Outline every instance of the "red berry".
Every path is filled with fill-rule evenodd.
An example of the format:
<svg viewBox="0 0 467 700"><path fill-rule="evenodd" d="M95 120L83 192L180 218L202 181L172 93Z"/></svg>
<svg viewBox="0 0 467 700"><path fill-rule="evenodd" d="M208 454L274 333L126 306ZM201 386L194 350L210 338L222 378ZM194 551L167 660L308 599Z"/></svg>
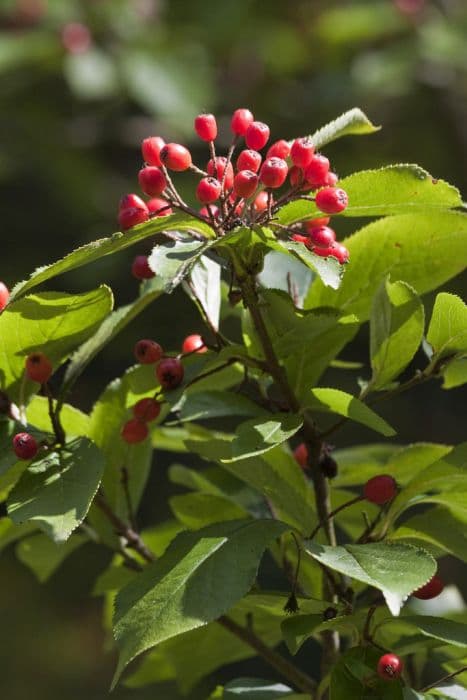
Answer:
<svg viewBox="0 0 467 700"><path fill-rule="evenodd" d="M242 170L234 177L233 189L235 196L243 198L248 198L253 195L257 188L259 179L256 173L249 170Z"/></svg>
<svg viewBox="0 0 467 700"><path fill-rule="evenodd" d="M290 154L291 148L288 142L283 139L281 139L272 144L269 148L266 155L267 158L274 157L278 157L284 159L284 160L288 158Z"/></svg>
<svg viewBox="0 0 467 700"><path fill-rule="evenodd" d="M334 242L332 246L332 251L331 255L336 258L339 262L341 264L348 262L350 255L348 249L342 244L338 242Z"/></svg>
<svg viewBox="0 0 467 700"><path fill-rule="evenodd" d="M196 352L199 353L205 353L208 349L205 344L203 338L198 334L193 334L186 337L183 342L182 347L182 352L185 354Z"/></svg>
<svg viewBox="0 0 467 700"><path fill-rule="evenodd" d="M270 133L270 129L265 123L257 121L253 121L248 127L245 133L245 141L249 149L259 150L263 148L269 139Z"/></svg>
<svg viewBox="0 0 467 700"><path fill-rule="evenodd" d="M335 233L333 229L327 226L321 226L316 228L311 229L309 234L309 238L312 243L317 246L324 247L329 247L334 243L336 238Z"/></svg>
<svg viewBox="0 0 467 700"><path fill-rule="evenodd" d="M46 383L49 379L53 372L53 367L47 356L41 352L34 352L27 357L25 363L25 370L28 378L41 384Z"/></svg>
<svg viewBox="0 0 467 700"><path fill-rule="evenodd" d="M253 114L247 109L243 108L238 108L233 114L231 121L231 129L233 133L240 136L244 136L250 124L253 122L254 118Z"/></svg>
<svg viewBox="0 0 467 700"><path fill-rule="evenodd" d="M315 228L328 225L330 221L330 217L322 217L309 220L304 222L305 230L309 233Z"/></svg>
<svg viewBox="0 0 467 700"><path fill-rule="evenodd" d="M317 207L322 211L329 214L335 214L344 211L348 204L348 197L346 192L342 188L326 187L317 192L315 199Z"/></svg>
<svg viewBox="0 0 467 700"><path fill-rule="evenodd" d="M135 194L125 194L121 199L119 203L119 211L133 208L138 209L145 211L147 210L147 206L141 197Z"/></svg>
<svg viewBox="0 0 467 700"><path fill-rule="evenodd" d="M172 209L169 204L164 198L155 197L148 200L147 204L148 210L151 216L166 216L172 214Z"/></svg>
<svg viewBox="0 0 467 700"><path fill-rule="evenodd" d="M119 225L123 231L131 228L136 225L143 223L147 221L149 217L148 209L146 208L144 209L131 207L120 211L118 217Z"/></svg>
<svg viewBox="0 0 467 700"><path fill-rule="evenodd" d="M167 390L174 389L179 386L183 379L184 373L184 369L180 360L176 358L165 358L160 361L156 368L156 375L162 387Z"/></svg>
<svg viewBox="0 0 467 700"><path fill-rule="evenodd" d="M301 243L305 245L309 245L310 242L309 237L298 233L291 235L291 240L295 241L296 242Z"/></svg>
<svg viewBox="0 0 467 700"><path fill-rule="evenodd" d="M310 137L302 137L296 139L291 146L290 155L293 164L298 167L302 168L306 168L312 159L314 152L314 146Z"/></svg>
<svg viewBox="0 0 467 700"><path fill-rule="evenodd" d="M9 300L10 294L9 290L6 285L2 282L0 280L0 313L5 308Z"/></svg>
<svg viewBox="0 0 467 700"><path fill-rule="evenodd" d="M438 596L443 590L445 585L442 579L438 575L434 575L427 583L412 593L413 596L417 598L422 600L426 600L431 599Z"/></svg>
<svg viewBox="0 0 467 700"><path fill-rule="evenodd" d="M334 248L333 245L325 247L323 246L311 246L312 252L321 257L326 257L333 256L334 252ZM308 245L310 248L310 240L308 237Z"/></svg>
<svg viewBox="0 0 467 700"><path fill-rule="evenodd" d="M178 172L187 170L192 165L192 159L190 151L187 148L180 144L174 143L168 143L160 150L160 157L161 163L171 170Z"/></svg>
<svg viewBox="0 0 467 700"><path fill-rule="evenodd" d="M309 452L307 447L305 443L301 443L294 449L293 454L295 459L302 469L306 469L308 466Z"/></svg>
<svg viewBox="0 0 467 700"><path fill-rule="evenodd" d="M148 261L148 257L143 255L135 257L132 264L131 269L132 275L137 279L141 280L145 279L149 279L155 276L155 274L150 267Z"/></svg>
<svg viewBox="0 0 467 700"><path fill-rule="evenodd" d="M210 218L209 211L210 211L212 215L215 219L218 217L220 211L218 207L215 205L211 205L210 204L208 212L208 207L204 206L203 207L199 209L199 214L205 218L205 219L210 220Z"/></svg>
<svg viewBox="0 0 467 700"><path fill-rule="evenodd" d="M121 435L124 441L130 444L138 443L144 441L147 437L149 433L148 427L143 421L136 419L129 419L123 426L121 430Z"/></svg>
<svg viewBox="0 0 467 700"><path fill-rule="evenodd" d="M261 191L256 197L253 203L253 208L254 206L255 211L259 213L266 210L268 205L268 195L266 191Z"/></svg>
<svg viewBox="0 0 467 700"><path fill-rule="evenodd" d="M304 179L303 170L297 166L293 166L289 171L289 180L292 187L297 187L303 183Z"/></svg>
<svg viewBox="0 0 467 700"><path fill-rule="evenodd" d="M156 419L159 415L161 410L161 406L155 399L151 398L143 398L136 403L133 407L133 413L136 419L140 421L146 422L150 422Z"/></svg>
<svg viewBox="0 0 467 700"><path fill-rule="evenodd" d="M322 187L328 184L327 180L330 164L328 159L324 156L320 154L314 154L304 171L305 180L315 188Z"/></svg>
<svg viewBox="0 0 467 700"><path fill-rule="evenodd" d="M92 41L91 33L86 25L78 22L69 22L63 28L61 34L62 43L65 49L71 54L83 54L90 48Z"/></svg>
<svg viewBox="0 0 467 700"><path fill-rule="evenodd" d="M260 171L260 180L266 187L273 188L278 188L285 182L288 172L288 167L286 161L280 158L273 157L265 160Z"/></svg>
<svg viewBox="0 0 467 700"><path fill-rule="evenodd" d="M140 364L152 364L160 360L163 354L162 347L155 341L148 339L144 339L137 342L134 347L134 353L135 357Z"/></svg>
<svg viewBox="0 0 467 700"><path fill-rule="evenodd" d="M371 502L380 505L384 504L393 499L397 492L397 485L395 480L392 476L383 474L384 475L378 475L368 480L364 486L364 497Z"/></svg>
<svg viewBox="0 0 467 700"><path fill-rule="evenodd" d="M167 185L167 181L161 169L155 166L148 166L143 168L139 171L138 178L141 189L147 194L151 196L155 196L161 194L165 189Z"/></svg>
<svg viewBox="0 0 467 700"><path fill-rule="evenodd" d="M380 657L377 666L377 673L382 679L390 681L399 678L403 670L403 662L400 657L392 653L388 653Z"/></svg>
<svg viewBox="0 0 467 700"><path fill-rule="evenodd" d="M216 140L217 134L217 123L214 115L210 114L201 114L196 117L194 121L194 127L197 134L201 139L208 142Z"/></svg>
<svg viewBox="0 0 467 700"><path fill-rule="evenodd" d="M38 444L34 437L27 432L17 433L13 438L13 450L18 458L24 460L29 460L34 458L38 451Z"/></svg>
<svg viewBox="0 0 467 700"><path fill-rule="evenodd" d="M338 177L336 173L332 172L328 172L327 176L326 177L326 185L331 187L336 185L338 181Z"/></svg>
<svg viewBox="0 0 467 700"><path fill-rule="evenodd" d="M221 183L225 172L224 189L230 190L233 184L234 174L233 167L231 162L227 163L227 158L222 156L216 157L215 162L211 159L208 161L207 168L208 175L215 177Z"/></svg>
<svg viewBox="0 0 467 700"><path fill-rule="evenodd" d="M250 149L246 149L241 151L237 159L236 163L236 167L238 171L247 170L257 173L259 169L261 164L262 158L261 154L254 150Z"/></svg>
<svg viewBox="0 0 467 700"><path fill-rule="evenodd" d="M196 196L199 201L206 204L212 203L218 199L222 190L221 182L213 177L205 177L200 180L196 189Z"/></svg>
<svg viewBox="0 0 467 700"><path fill-rule="evenodd" d="M143 140L141 147L143 159L147 164L154 166L160 167L162 164L160 158L160 153L161 149L165 146L165 142L162 138L158 136L150 137Z"/></svg>

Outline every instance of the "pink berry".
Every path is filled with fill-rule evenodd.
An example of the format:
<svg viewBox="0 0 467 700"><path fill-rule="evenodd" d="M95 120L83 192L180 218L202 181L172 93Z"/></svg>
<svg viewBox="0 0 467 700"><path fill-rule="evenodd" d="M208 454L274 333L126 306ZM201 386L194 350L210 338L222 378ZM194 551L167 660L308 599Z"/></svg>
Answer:
<svg viewBox="0 0 467 700"><path fill-rule="evenodd" d="M86 25L78 22L69 22L63 28L61 34L62 43L65 49L71 54L83 54L90 48L92 41L90 30Z"/></svg>
<svg viewBox="0 0 467 700"><path fill-rule="evenodd" d="M121 435L124 441L130 444L135 444L144 441L148 437L149 431L147 425L143 421L136 419L129 419L123 426L121 430Z"/></svg>
<svg viewBox="0 0 467 700"><path fill-rule="evenodd" d="M220 156L215 158L215 163L211 158L208 162L207 167L207 171L209 175L216 178L221 183L225 172L224 189L227 190L231 189L233 185L234 175L233 167L231 162L227 163L227 158Z"/></svg>
<svg viewBox="0 0 467 700"><path fill-rule="evenodd" d="M305 230L309 233L315 228L323 226L328 226L330 221L330 217L322 217L313 219L304 222Z"/></svg>
<svg viewBox="0 0 467 700"><path fill-rule="evenodd" d="M281 158L285 160L289 157L291 148L288 142L283 139L281 139L272 144L269 148L266 155L267 158L273 157L277 157Z"/></svg>
<svg viewBox="0 0 467 700"><path fill-rule="evenodd" d="M141 364L152 364L158 362L161 358L163 354L162 347L155 341L148 339L144 339L137 342L134 347L134 354L137 361Z"/></svg>
<svg viewBox="0 0 467 700"><path fill-rule="evenodd" d="M132 274L135 278L140 280L153 278L155 274L151 269L149 265L147 256L141 255L135 257L132 264L131 269Z"/></svg>
<svg viewBox="0 0 467 700"><path fill-rule="evenodd" d="M348 197L346 192L342 188L326 187L317 192L315 199L316 204L319 209L325 213L330 214L334 214L339 213L346 209L348 202Z"/></svg>
<svg viewBox="0 0 467 700"><path fill-rule="evenodd" d="M261 191L256 197L253 203L253 207L255 211L259 213L265 211L268 205L268 195L266 191Z"/></svg>
<svg viewBox="0 0 467 700"><path fill-rule="evenodd" d="M241 151L237 159L236 163L236 167L238 171L247 170L257 173L259 169L261 164L262 158L261 154L254 150L250 149L246 149Z"/></svg>
<svg viewBox="0 0 467 700"><path fill-rule="evenodd" d="M165 389L169 390L174 389L180 385L184 376L184 369L180 360L176 358L165 358L160 361L156 368L156 376L161 386Z"/></svg>
<svg viewBox="0 0 467 700"><path fill-rule="evenodd" d="M139 171L138 178L141 189L147 194L151 196L156 196L162 193L165 189L167 185L167 182L162 170L155 166L148 166L143 168Z"/></svg>
<svg viewBox="0 0 467 700"><path fill-rule="evenodd" d="M53 367L47 356L41 352L34 352L27 357L25 363L25 369L27 377L33 381L43 384L48 381L53 372Z"/></svg>
<svg viewBox="0 0 467 700"><path fill-rule="evenodd" d="M443 581L439 576L435 574L427 583L412 593L413 596L417 598L422 600L426 600L431 599L438 596L443 590L445 585Z"/></svg>
<svg viewBox="0 0 467 700"><path fill-rule="evenodd" d="M328 184L327 180L330 164L328 159L324 156L320 154L314 154L304 171L305 180L315 188L322 187Z"/></svg>
<svg viewBox="0 0 467 700"><path fill-rule="evenodd" d="M242 170L234 177L233 189L235 196L243 198L248 198L253 195L257 188L259 179L256 173L249 170Z"/></svg>
<svg viewBox="0 0 467 700"><path fill-rule="evenodd" d="M133 413L136 419L140 421L146 422L150 422L156 419L159 415L161 410L161 406L155 399L151 398L143 398L136 403L133 407Z"/></svg>
<svg viewBox="0 0 467 700"><path fill-rule="evenodd" d="M305 443L301 443L294 449L293 454L295 459L302 469L306 469L308 467L309 453L308 449Z"/></svg>
<svg viewBox="0 0 467 700"><path fill-rule="evenodd" d="M208 350L201 335L197 334L193 334L186 337L183 342L182 347L182 352L185 354L194 353L192 352L200 353L204 353Z"/></svg>
<svg viewBox="0 0 467 700"><path fill-rule="evenodd" d="M34 437L27 432L17 433L13 438L13 449L17 457L22 460L29 460L34 458L38 451L38 444Z"/></svg>
<svg viewBox="0 0 467 700"><path fill-rule="evenodd" d="M253 121L254 117L250 110L243 108L238 108L233 114L231 121L231 129L233 133L239 136L244 136L249 126Z"/></svg>
<svg viewBox="0 0 467 700"><path fill-rule="evenodd" d="M309 137L302 137L296 139L291 146L290 155L293 164L298 167L302 168L306 168L312 159L314 152L314 147L313 143Z"/></svg>
<svg viewBox="0 0 467 700"><path fill-rule="evenodd" d="M338 181L338 177L336 173L332 172L328 172L328 173L326 177L326 182L325 184L332 187L336 185Z"/></svg>
<svg viewBox="0 0 467 700"><path fill-rule="evenodd" d="M263 148L269 139L270 133L270 129L265 123L257 121L253 121L248 127L245 134L245 141L249 149L259 150Z"/></svg>
<svg viewBox="0 0 467 700"><path fill-rule="evenodd" d="M377 666L377 672L379 676L385 680L390 681L395 680L400 677L403 670L403 662L400 657L392 653L388 653L380 657Z"/></svg>
<svg viewBox="0 0 467 700"><path fill-rule="evenodd" d="M213 177L205 177L200 180L196 189L196 197L201 203L208 204L218 200L222 190L221 182Z"/></svg>
<svg viewBox="0 0 467 700"><path fill-rule="evenodd" d="M142 152L143 160L149 165L160 167L162 164L160 158L160 153L161 149L165 146L165 141L161 137L157 136L152 136L154 137L149 137L143 140L141 147Z"/></svg>
<svg viewBox="0 0 467 700"><path fill-rule="evenodd" d="M308 246L310 242L310 241L309 237L298 233L291 235L291 239L295 242L301 243Z"/></svg>
<svg viewBox="0 0 467 700"><path fill-rule="evenodd" d="M273 188L278 188L285 182L288 172L288 167L286 161L280 158L273 157L265 160L260 171L260 180L266 187Z"/></svg>
<svg viewBox="0 0 467 700"><path fill-rule="evenodd" d="M160 154L161 163L171 170L178 172L187 170L192 165L192 159L190 151L182 145L177 143L168 143L161 149Z"/></svg>
<svg viewBox="0 0 467 700"><path fill-rule="evenodd" d="M196 117L194 121L194 127L197 134L199 138L207 142L216 140L217 134L217 124L215 116L211 114L201 114Z"/></svg>
<svg viewBox="0 0 467 700"><path fill-rule="evenodd" d="M364 486L363 492L365 498L369 501L378 505L384 504L393 499L397 492L397 485L395 479L389 475L382 474L369 479Z"/></svg>
<svg viewBox="0 0 467 700"><path fill-rule="evenodd" d="M172 209L170 205L166 200L162 198L155 197L148 200L147 205L148 210L151 216L166 216L172 214Z"/></svg>
<svg viewBox="0 0 467 700"><path fill-rule="evenodd" d="M334 242L332 246L332 251L331 255L336 258L341 265L349 261L350 254L347 248L342 244L338 242Z"/></svg>
<svg viewBox="0 0 467 700"><path fill-rule="evenodd" d="M118 217L119 225L122 230L126 230L131 228L136 225L146 222L149 218L149 214L147 208L143 210L139 208L128 208L120 211Z"/></svg>
<svg viewBox="0 0 467 700"><path fill-rule="evenodd" d="M312 243L317 246L324 247L328 247L332 245L335 241L335 233L333 229L327 226L321 226L310 230L309 237Z"/></svg>
<svg viewBox="0 0 467 700"><path fill-rule="evenodd" d="M119 203L119 211L133 208L137 209L147 210L147 206L141 197L135 194L125 194L121 199Z"/></svg>
<svg viewBox="0 0 467 700"><path fill-rule="evenodd" d="M0 281L0 313L5 308L8 302L10 297L10 293L8 288L4 283Z"/></svg>

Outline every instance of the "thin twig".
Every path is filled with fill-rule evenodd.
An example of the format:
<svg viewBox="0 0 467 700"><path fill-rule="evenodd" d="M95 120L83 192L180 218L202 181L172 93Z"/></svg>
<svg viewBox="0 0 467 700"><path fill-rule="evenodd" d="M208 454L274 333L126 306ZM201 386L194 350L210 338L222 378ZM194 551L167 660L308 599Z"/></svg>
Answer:
<svg viewBox="0 0 467 700"><path fill-rule="evenodd" d="M332 511L327 514L327 520L331 519L340 512L346 508L351 506L365 499L360 495L342 504L338 507ZM310 535L309 539L313 539L321 528L325 526L325 522L319 522Z"/></svg>
<svg viewBox="0 0 467 700"><path fill-rule="evenodd" d="M44 383L42 386L44 393L47 398L48 404L48 409L49 415L54 433L57 443L63 446L65 445L66 439L65 433L60 421L60 417L58 411L54 409L53 397L48 383Z"/></svg>
<svg viewBox="0 0 467 700"><path fill-rule="evenodd" d="M446 675L435 682L421 689L419 692L425 692L437 686L447 680L449 680L462 673L467 671L467 665L463 666L463 667L456 671Z"/></svg>
<svg viewBox="0 0 467 700"><path fill-rule="evenodd" d="M137 532L120 518L112 509L110 505L105 499L102 493L98 493L94 500L95 503L106 516L113 526L117 534L123 537L127 542L128 547L140 554L147 562L151 562L155 560L155 556L148 548L142 539L138 532Z"/></svg>

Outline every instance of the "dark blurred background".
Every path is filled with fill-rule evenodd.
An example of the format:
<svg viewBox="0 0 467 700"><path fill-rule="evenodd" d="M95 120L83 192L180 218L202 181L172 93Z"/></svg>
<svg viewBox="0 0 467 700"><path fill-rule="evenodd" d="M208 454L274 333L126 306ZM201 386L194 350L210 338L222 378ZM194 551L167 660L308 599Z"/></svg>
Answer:
<svg viewBox="0 0 467 700"><path fill-rule="evenodd" d="M467 3L463 0L267 0L221 0L217 3L193 0L0 0L0 177L2 188L2 228L0 277L8 286L79 245L114 232L119 196L137 190L141 138L155 134L188 144L201 164L208 158L193 136L192 119L203 109L217 114L227 144L230 113L239 106L249 107L258 119L270 123L273 140L309 133L352 106L359 106L384 130L373 136L340 140L326 150L339 174L396 162L415 162L467 192ZM115 657L105 651L100 601L89 597L95 575L106 563L100 551L85 545L42 588L7 549L0 560L0 696L8 700L98 699L106 696ZM188 330L202 330L189 304L179 292L147 312L97 359L75 393L74 403L87 410L105 385L131 363L131 346L142 335L161 339L165 347L178 347ZM399 429L398 442L425 440L453 443L466 439L466 394L463 387L446 392L428 385L383 407L385 416ZM113 287L118 305L133 298L138 288L128 271L134 249L71 273L48 288L84 291L105 280ZM167 516L165 476L151 480L142 518L151 522L155 501L159 502L157 520ZM367 328L346 351L346 359L367 360ZM345 428L339 435L339 446L375 439L368 431ZM356 391L356 374L326 376L326 382L338 382L350 391ZM156 697L153 691L118 690L115 699ZM466 277L452 281L448 288L466 297ZM355 229L356 221L338 223L340 236ZM455 581L461 576L448 560L442 564Z"/></svg>

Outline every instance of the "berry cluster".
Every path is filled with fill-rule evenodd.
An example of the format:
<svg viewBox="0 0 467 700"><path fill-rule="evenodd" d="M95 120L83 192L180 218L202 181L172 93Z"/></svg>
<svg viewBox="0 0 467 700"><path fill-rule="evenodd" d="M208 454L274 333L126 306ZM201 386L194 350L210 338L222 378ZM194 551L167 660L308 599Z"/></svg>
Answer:
<svg viewBox="0 0 467 700"><path fill-rule="evenodd" d="M150 199L146 202L136 194L128 194L121 198L118 217L120 226L124 231L155 216L163 216L179 209L208 223L219 237L239 225L269 224L278 237L284 237L303 244L317 255L324 257L332 256L342 264L348 261L349 253L343 245L337 242L334 230L329 227L330 216L342 212L348 205L347 193L337 186L338 176L331 171L329 159L316 151L310 137L297 138L291 144L283 139L274 142L264 154L260 153L269 141L270 130L267 124L255 120L249 109L239 108L233 114L231 119L232 143L226 156L217 155L215 143L218 132L216 117L211 114L199 114L194 121L194 129L199 138L207 144L210 156L204 170L194 164L189 150L179 143L167 143L159 136L148 137L142 141L143 166L137 176L141 189ZM275 221L275 214L282 205L297 199L304 199L315 202L318 209L326 215L289 227L282 226ZM189 170L200 176L195 193L201 208L195 210L183 200L171 178L171 172L178 173ZM139 256L133 261L132 274L139 279L147 279L154 275L144 256Z"/></svg>

